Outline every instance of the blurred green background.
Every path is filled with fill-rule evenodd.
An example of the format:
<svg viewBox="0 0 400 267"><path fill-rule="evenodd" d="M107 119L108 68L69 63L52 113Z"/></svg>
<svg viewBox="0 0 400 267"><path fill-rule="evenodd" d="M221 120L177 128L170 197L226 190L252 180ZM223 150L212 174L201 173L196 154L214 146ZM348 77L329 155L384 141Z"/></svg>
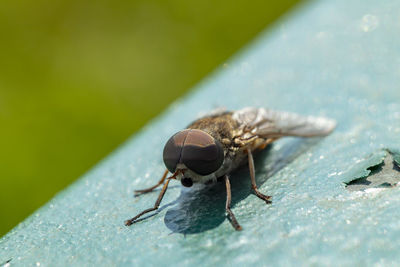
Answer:
<svg viewBox="0 0 400 267"><path fill-rule="evenodd" d="M149 0L145 1L77 0L3 0L0 9L0 150L0 237L59 191L69 184L160 112L173 101L253 38L270 23L296 4L300 0L268 1L227 1Z"/></svg>

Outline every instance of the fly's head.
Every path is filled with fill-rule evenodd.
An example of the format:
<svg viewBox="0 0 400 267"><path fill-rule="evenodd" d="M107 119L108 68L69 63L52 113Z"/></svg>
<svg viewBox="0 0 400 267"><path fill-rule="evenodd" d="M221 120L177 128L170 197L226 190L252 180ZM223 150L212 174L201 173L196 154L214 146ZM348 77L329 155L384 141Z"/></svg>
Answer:
<svg viewBox="0 0 400 267"><path fill-rule="evenodd" d="M224 160L224 151L220 142L204 131L196 129L187 129L174 134L167 142L163 151L163 160L168 170L172 173L179 171L180 174L176 178L181 181L182 185L190 188L194 182L199 182L201 178L212 174L220 168Z"/></svg>

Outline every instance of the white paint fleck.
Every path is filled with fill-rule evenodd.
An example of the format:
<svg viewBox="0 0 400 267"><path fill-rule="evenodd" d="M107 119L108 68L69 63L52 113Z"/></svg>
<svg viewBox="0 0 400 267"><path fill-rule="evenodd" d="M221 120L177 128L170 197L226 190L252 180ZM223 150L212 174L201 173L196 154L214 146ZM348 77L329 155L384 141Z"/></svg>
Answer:
<svg viewBox="0 0 400 267"><path fill-rule="evenodd" d="M328 178L329 177L337 175L337 172L333 172L333 173L328 174Z"/></svg>
<svg viewBox="0 0 400 267"><path fill-rule="evenodd" d="M377 16L369 14L365 14L367 15L364 15L361 21L361 30L365 32L370 32L376 29L379 25L379 19Z"/></svg>
<svg viewBox="0 0 400 267"><path fill-rule="evenodd" d="M365 193L370 194L376 195L378 193L386 189L382 188L368 188L364 190Z"/></svg>

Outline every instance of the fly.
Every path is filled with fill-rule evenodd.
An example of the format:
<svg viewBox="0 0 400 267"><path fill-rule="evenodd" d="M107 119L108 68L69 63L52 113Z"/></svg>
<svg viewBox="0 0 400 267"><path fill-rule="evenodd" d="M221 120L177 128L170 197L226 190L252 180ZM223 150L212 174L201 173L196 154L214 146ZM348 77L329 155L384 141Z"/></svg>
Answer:
<svg viewBox="0 0 400 267"><path fill-rule="evenodd" d="M270 205L271 197L260 192L256 184L254 163L252 153L263 149L268 145L278 139L285 136L310 137L326 136L332 132L336 124L333 120L321 117L303 116L292 113L260 108L247 107L237 111L220 111L196 120L185 129L173 135L166 143L163 152L163 160L167 169L157 184L149 188L135 191L136 195L147 193L152 191L159 186L163 186L161 191L153 207L145 210L124 223L128 226L137 222L142 215L158 209L163 197L167 190L170 180L179 180L183 186L190 187L196 183L207 184L215 182L220 178L224 180L226 188L226 210L228 218L235 230L243 230L231 209L231 194L229 174L239 167L247 162L249 169L252 188L256 196L263 200ZM167 178L169 171L171 176Z"/></svg>

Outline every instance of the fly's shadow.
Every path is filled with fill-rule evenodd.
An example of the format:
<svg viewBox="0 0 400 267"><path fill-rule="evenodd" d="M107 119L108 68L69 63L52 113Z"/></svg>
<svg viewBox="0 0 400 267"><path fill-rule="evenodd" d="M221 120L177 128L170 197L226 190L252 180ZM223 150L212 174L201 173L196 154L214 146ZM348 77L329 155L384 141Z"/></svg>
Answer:
<svg viewBox="0 0 400 267"><path fill-rule="evenodd" d="M206 231L217 227L226 220L225 210L226 196L225 182L218 182L216 184L187 189L183 188L180 195L176 201L177 205L169 209L166 213L164 221L167 226L173 233L194 234ZM271 147L270 147L256 155L255 160L257 183L259 187L272 176L320 141L320 138L304 139L297 138L295 139L290 139L282 145L280 149L271 154ZM232 196L231 206L248 197L252 192L249 171L247 165L234 172L230 177ZM266 174L260 176L259 171ZM262 192L269 195L272 192Z"/></svg>

